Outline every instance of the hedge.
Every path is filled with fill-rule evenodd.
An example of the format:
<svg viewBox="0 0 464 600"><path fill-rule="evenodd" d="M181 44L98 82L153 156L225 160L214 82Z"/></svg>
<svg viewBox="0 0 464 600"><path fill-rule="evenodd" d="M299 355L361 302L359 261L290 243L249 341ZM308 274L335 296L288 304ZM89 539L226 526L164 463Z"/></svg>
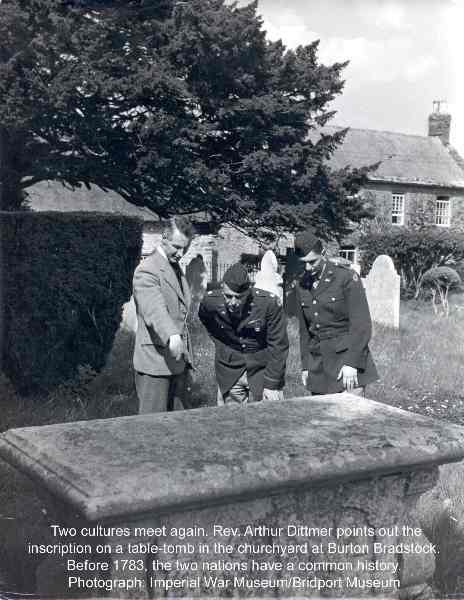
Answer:
<svg viewBox="0 0 464 600"><path fill-rule="evenodd" d="M130 298L132 274L140 258L143 223L139 219L101 213L15 212L2 212L0 216L0 247L2 296L1 300L0 321L2 371L21 392L26 393L39 388L50 388L75 376L79 365L86 365L97 371L103 367L121 320L123 304Z"/></svg>
<svg viewBox="0 0 464 600"><path fill-rule="evenodd" d="M402 279L403 290L409 295L419 296L424 274L430 269L439 266L454 266L464 259L464 234L452 230L435 227L413 229L397 228L381 232L365 234L361 239L359 244L361 259L362 274L367 275L377 255L388 254L392 259L396 268Z"/></svg>

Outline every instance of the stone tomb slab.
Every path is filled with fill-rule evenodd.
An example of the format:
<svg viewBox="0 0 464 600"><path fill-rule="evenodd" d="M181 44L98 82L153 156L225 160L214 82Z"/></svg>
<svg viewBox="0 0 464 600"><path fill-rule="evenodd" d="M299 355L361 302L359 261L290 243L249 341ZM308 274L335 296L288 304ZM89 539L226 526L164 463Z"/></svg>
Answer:
<svg viewBox="0 0 464 600"><path fill-rule="evenodd" d="M134 526L166 528L157 543L156 564L152 554L126 552L128 542L136 543L148 540L108 537L108 544L123 543L126 553L112 556L113 577L122 558L142 560L148 566L134 575L140 587L134 592L112 589L110 595L120 597L147 597L168 592L174 596L231 595L231 585L238 595L269 595L270 588L248 586L243 579L233 580L238 574L251 581L270 581L270 573L252 571L253 560L273 564L280 559L286 569L278 577L288 579L295 575L288 564L315 565L316 559L350 565L348 574L329 571L298 573L308 587L271 590L276 595L369 595L373 589L362 582L384 582L378 591L397 597L400 581L403 590L423 585L433 571L433 556L390 556L387 550L376 552L373 543L402 543L403 526L416 527L412 510L419 494L435 485L438 464L461 460L464 456L464 429L352 395L342 394L256 404L246 407L222 407L16 429L0 435L0 455L38 482L59 505L62 522L113 524L133 530ZM240 547L240 543L300 543L300 553L283 560L278 550L255 553L252 547ZM223 567L214 573L224 584L223 588L203 578L204 551L213 542L218 543L213 558ZM169 533L173 528L194 526L201 528L187 540L195 546L194 553L184 552ZM339 527L357 527L366 534L338 539L334 532ZM308 539L303 526L326 528L324 539ZM362 566L377 560L386 564L385 571L371 573ZM243 573L230 573L223 562L232 559L242 564ZM320 544L320 554L305 555L302 543ZM357 577L360 583L352 590L345 587L347 576ZM346 542L346 548L335 546L334 553L327 553L328 543ZM180 588L163 588L170 581L184 582ZM246 526L257 527L254 534L246 535ZM214 534L214 524L225 526ZM339 587L329 587L339 579ZM171 570L161 568L169 562Z"/></svg>

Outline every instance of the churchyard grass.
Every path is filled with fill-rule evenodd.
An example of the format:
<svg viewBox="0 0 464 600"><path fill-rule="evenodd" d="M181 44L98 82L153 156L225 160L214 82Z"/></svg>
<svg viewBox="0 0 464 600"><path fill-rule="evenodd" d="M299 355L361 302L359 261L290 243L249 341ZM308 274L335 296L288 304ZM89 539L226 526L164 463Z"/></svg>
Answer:
<svg viewBox="0 0 464 600"><path fill-rule="evenodd" d="M371 348L382 380L368 388L369 398L405 409L464 425L464 393L461 382L462 366L464 362L464 312L453 309L449 318L437 318L429 305L409 302L401 305L401 326L399 332L375 326ZM2 409L0 417L0 431L16 427L135 414L137 405L131 365L134 334L121 328L116 338L107 366L98 376L88 369L82 368L76 380L61 386L49 394L38 394L28 397L19 397L4 378L0 378ZM0 526L2 530L0 541L0 580L13 577L11 584L25 591L33 590L34 559L25 557L25 541L46 539L49 534L47 517L31 483L4 463L0 463ZM464 594L464 463L443 468L439 484L421 503L422 525L440 546L441 554L438 560L437 581L442 591ZM191 324L195 348L195 366L192 407L208 406L215 403L216 389L213 377L213 346L200 323L195 318ZM295 319L289 319L290 348L285 396L290 397L305 395L299 379L300 369L297 324Z"/></svg>

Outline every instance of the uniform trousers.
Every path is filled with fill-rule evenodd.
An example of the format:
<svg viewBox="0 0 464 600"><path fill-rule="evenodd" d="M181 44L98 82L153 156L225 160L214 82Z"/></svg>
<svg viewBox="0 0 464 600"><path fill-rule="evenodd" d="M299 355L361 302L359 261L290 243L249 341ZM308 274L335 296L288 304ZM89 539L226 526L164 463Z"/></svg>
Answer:
<svg viewBox="0 0 464 600"><path fill-rule="evenodd" d="M255 402L262 399L256 399L250 391L246 372L246 370L227 393L223 395L218 387L217 393L217 405L222 406L226 404L234 404L244 406L249 402ZM278 399L283 400L284 398L283 391L280 389Z"/></svg>
<svg viewBox="0 0 464 600"><path fill-rule="evenodd" d="M253 402L254 398L251 394L246 371L244 371L240 377L230 389L223 395L218 387L217 394L217 405L222 406L226 404L234 404L244 406L249 402Z"/></svg>
<svg viewBox="0 0 464 600"><path fill-rule="evenodd" d="M135 383L137 394L139 401L139 414L144 414L158 412L163 412L177 410L183 410L187 394L190 390L189 385L189 378L186 371L179 374L168 376L155 376L135 371Z"/></svg>

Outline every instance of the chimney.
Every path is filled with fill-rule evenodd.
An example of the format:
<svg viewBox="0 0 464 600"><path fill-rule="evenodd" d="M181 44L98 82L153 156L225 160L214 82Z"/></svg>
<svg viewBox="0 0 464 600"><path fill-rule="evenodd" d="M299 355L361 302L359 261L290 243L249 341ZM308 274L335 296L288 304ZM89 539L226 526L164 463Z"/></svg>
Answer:
<svg viewBox="0 0 464 600"><path fill-rule="evenodd" d="M441 106L445 101L441 100L435 100L433 103L433 112L429 115L428 122L428 136L439 137L444 145L449 145L450 137L451 115L445 112L440 112Z"/></svg>

